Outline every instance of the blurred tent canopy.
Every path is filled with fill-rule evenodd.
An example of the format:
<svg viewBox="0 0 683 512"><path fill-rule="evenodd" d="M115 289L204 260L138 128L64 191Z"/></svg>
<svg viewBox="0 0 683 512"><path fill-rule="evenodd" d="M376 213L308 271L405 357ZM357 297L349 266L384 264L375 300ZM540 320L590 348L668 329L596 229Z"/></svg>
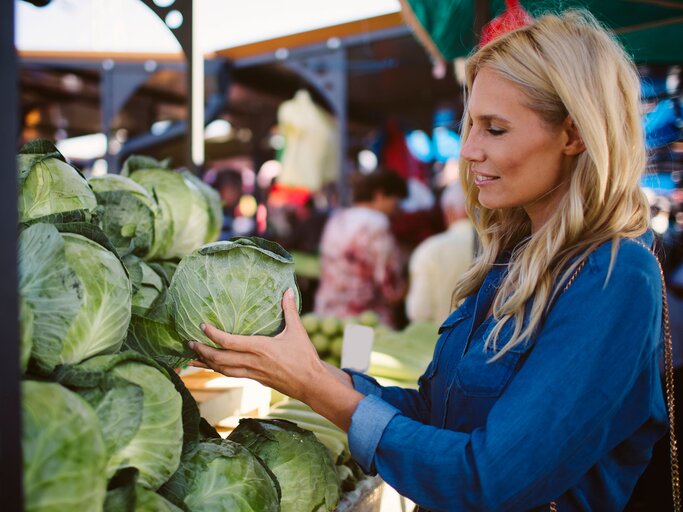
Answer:
<svg viewBox="0 0 683 512"><path fill-rule="evenodd" d="M596 18L613 30L637 63L657 64L678 63L683 61L683 0L561 0L521 0L522 7L533 16L570 9L583 8L594 14ZM504 0L401 0L402 9L405 17L424 46L436 60L450 60L468 55L478 43L478 34L485 23L504 12L506 4Z"/></svg>

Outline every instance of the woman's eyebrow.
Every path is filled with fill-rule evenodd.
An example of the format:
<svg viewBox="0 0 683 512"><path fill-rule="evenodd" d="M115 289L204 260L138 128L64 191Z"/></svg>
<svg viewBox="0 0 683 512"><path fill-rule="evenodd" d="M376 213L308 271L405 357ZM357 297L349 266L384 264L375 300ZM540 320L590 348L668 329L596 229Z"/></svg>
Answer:
<svg viewBox="0 0 683 512"><path fill-rule="evenodd" d="M495 121L507 124L511 124L510 123L506 118L493 114L489 114L479 115L473 116L470 114L472 118L473 118L479 121L483 121L488 122Z"/></svg>

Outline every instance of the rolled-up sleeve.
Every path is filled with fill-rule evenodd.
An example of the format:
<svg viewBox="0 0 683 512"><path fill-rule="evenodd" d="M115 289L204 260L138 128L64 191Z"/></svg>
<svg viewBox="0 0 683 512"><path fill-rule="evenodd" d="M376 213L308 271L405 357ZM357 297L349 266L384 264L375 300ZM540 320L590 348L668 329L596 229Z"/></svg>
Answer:
<svg viewBox="0 0 683 512"><path fill-rule="evenodd" d="M349 448L355 459L366 474L375 473L373 458L378 444L388 424L400 411L379 398L370 394L360 401L352 417L351 424L348 434Z"/></svg>
<svg viewBox="0 0 683 512"><path fill-rule="evenodd" d="M420 505L433 510L528 510L560 497L622 442L639 432L645 437L642 444L644 453L662 433L665 414L657 372L656 355L661 319L659 274L657 269L617 264L611 280L605 285L606 268L587 265L573 286L559 298L526 361L489 413L485 425L470 432L458 432L427 425L405 415L386 400L383 393L365 396L353 414L349 436L350 450L355 460L367 471L377 471L387 483ZM618 470L607 467L602 478L615 479L607 484L612 494L600 510L621 510L632 489L620 480ZM642 461L626 461L626 466L637 472Z"/></svg>

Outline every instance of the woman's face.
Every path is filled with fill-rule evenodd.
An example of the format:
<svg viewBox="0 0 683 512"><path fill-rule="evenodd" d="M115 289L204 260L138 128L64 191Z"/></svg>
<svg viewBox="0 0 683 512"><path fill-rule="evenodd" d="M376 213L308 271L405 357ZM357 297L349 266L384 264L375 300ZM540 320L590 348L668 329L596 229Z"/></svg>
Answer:
<svg viewBox="0 0 683 512"><path fill-rule="evenodd" d="M522 207L530 218L533 233L552 215L569 186L569 160L566 154L567 136L565 125L551 127L535 112L526 106L530 100L515 84L490 70L483 68L478 73L473 84L468 106L472 124L468 137L461 150L461 157L470 162L470 171L479 190L478 197L480 204L490 209Z"/></svg>

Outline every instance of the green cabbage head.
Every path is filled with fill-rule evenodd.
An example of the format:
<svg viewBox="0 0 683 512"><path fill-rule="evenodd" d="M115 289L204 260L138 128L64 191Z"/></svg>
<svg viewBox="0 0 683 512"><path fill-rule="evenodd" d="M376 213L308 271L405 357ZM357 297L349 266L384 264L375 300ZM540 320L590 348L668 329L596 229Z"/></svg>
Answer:
<svg viewBox="0 0 683 512"><path fill-rule="evenodd" d="M228 332L246 335L275 335L283 329L282 298L288 288L295 290L296 300L300 308L300 298L294 272L294 265L291 257L279 244L256 237L245 237L207 244L181 261L173 277L169 290L172 312L178 332L184 340L197 340L210 346L216 346L199 328L200 324L206 322Z"/></svg>
<svg viewBox="0 0 683 512"><path fill-rule="evenodd" d="M29 381L23 381L22 386L22 443L24 467L24 481L25 511L30 512L61 512L66 511L101 512L108 484L105 469L107 455L99 420L90 405L79 396L58 384Z"/></svg>
<svg viewBox="0 0 683 512"><path fill-rule="evenodd" d="M127 177L109 174L101 177L93 177L89 179L89 183L97 195L98 203L102 206L101 223L102 228L120 255L134 254L144 258L152 258L157 254L163 252L170 242L172 235L171 219L163 217L160 209L155 199L140 185Z"/></svg>
<svg viewBox="0 0 683 512"><path fill-rule="evenodd" d="M21 148L17 157L17 165L19 176L19 220L23 223L33 222L40 218L73 212L94 213L97 207L96 197L86 180L77 169L68 164L63 156L52 143L44 140L36 140L25 145Z"/></svg>
<svg viewBox="0 0 683 512"><path fill-rule="evenodd" d="M160 489L160 493L172 502L184 505L194 512L228 511L233 512L280 512L280 488L274 475L264 464L247 449L229 440L217 439L200 442L194 449L183 456L179 469L165 485Z"/></svg>
<svg viewBox="0 0 683 512"><path fill-rule="evenodd" d="M107 478L111 478L120 468L133 467L139 470L138 484L153 491L161 486L177 469L183 445L182 399L175 386L163 369L148 358L133 352L123 352L119 354L94 357L78 365L61 367L56 373L57 380L77 392L91 404L101 421L109 457L106 468Z"/></svg>
<svg viewBox="0 0 683 512"><path fill-rule="evenodd" d="M328 451L311 431L300 428L294 423L284 420L271 420L241 419L238 427L227 438L244 446L264 461L277 478L282 492L281 507L282 512L325 512L334 510L341 496L340 484L335 467Z"/></svg>
<svg viewBox="0 0 683 512"><path fill-rule="evenodd" d="M45 370L50 371L58 364L74 364L94 355L117 352L121 348L131 316L131 282L121 261L114 253L90 238L76 233L59 232L53 224L36 223L24 230L19 236L19 289L21 298L31 308L33 319L31 357ZM104 236L94 225L81 223L78 227L90 236Z"/></svg>
<svg viewBox="0 0 683 512"><path fill-rule="evenodd" d="M155 252L154 256L158 259L182 258L203 244L208 234L210 223L209 205L201 191L190 181L178 172L160 167L136 169L130 174L130 178L142 186L157 197L164 219L170 219L172 226L172 235L167 245L161 250Z"/></svg>

